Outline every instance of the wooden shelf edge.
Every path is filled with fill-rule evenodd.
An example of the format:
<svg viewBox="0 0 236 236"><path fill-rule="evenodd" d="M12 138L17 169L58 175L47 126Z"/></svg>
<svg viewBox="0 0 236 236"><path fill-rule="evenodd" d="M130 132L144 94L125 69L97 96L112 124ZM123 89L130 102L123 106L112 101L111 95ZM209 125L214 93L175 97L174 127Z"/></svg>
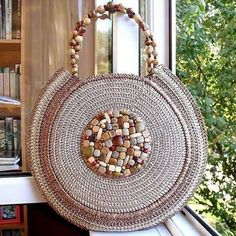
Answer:
<svg viewBox="0 0 236 236"><path fill-rule="evenodd" d="M0 39L0 46L1 58L0 62L9 61L10 59L8 59L13 57L13 59L11 59L11 61L15 58L14 57L18 57L16 61L20 61L21 44L21 40L19 39L13 39L9 40L5 39Z"/></svg>
<svg viewBox="0 0 236 236"><path fill-rule="evenodd" d="M0 102L0 109L3 108L14 108L19 109L21 106L21 104L17 104L3 103Z"/></svg>
<svg viewBox="0 0 236 236"><path fill-rule="evenodd" d="M21 39L0 39L0 44L21 44Z"/></svg>
<svg viewBox="0 0 236 236"><path fill-rule="evenodd" d="M20 223L14 223L4 224L0 224L0 230L5 229L24 229L25 227L25 226L22 222Z"/></svg>
<svg viewBox="0 0 236 236"><path fill-rule="evenodd" d="M4 104L0 103L0 116L3 117L7 116L20 117L21 115L21 105L11 104Z"/></svg>

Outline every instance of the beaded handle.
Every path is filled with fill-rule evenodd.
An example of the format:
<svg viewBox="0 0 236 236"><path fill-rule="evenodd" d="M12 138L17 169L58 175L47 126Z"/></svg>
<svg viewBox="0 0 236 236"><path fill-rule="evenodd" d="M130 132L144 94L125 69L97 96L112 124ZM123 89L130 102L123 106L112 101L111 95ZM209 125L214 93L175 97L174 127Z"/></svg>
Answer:
<svg viewBox="0 0 236 236"><path fill-rule="evenodd" d="M124 4L115 4L111 2L106 3L108 4L98 6L95 10L90 11L89 15L84 16L82 20L77 22L72 34L72 39L70 43L70 48L69 53L71 58L70 62L72 66L72 74L78 78L78 68L79 52L81 49L83 40L83 36L86 31L86 26L90 24L92 19L98 19L96 18L104 19L108 18L108 15L104 14L106 11L110 13L120 12L124 14L127 14L129 18L133 18L135 21L144 32L144 34L146 37L145 42L147 58L146 60L147 68L148 75L157 73L157 66L159 63L157 59L156 43L151 33L148 28L148 27L139 14L134 13L133 8L127 8L122 5ZM101 14L98 17L97 13Z"/></svg>

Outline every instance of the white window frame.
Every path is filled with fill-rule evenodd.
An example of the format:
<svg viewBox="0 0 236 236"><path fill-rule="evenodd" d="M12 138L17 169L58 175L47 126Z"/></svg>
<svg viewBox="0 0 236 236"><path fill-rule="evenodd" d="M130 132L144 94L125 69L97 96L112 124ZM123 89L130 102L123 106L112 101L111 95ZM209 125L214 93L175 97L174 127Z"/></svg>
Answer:
<svg viewBox="0 0 236 236"><path fill-rule="evenodd" d="M176 32L175 28L176 24L176 20L175 16L176 10L176 0L146 0L149 14L147 21L157 43L157 48L159 55L159 62L167 66L175 73L176 49ZM135 23L131 21L128 21L127 16L117 17L116 14L113 18L113 72L139 74L140 59L139 55L140 49L139 40L139 35L138 28L134 27ZM125 235L143 235L141 236L148 235L152 236L159 235L189 235L193 236L208 235L218 235L216 231L208 225L205 227L200 221L204 222L197 214L186 208L183 211L178 213L173 217L164 223L150 229L144 231L131 233L125 233ZM0 205L19 204L46 203L46 201L39 191L33 178L30 174L22 173L22 175L12 176L0 176L0 188L1 192L0 197ZM116 3L123 3L133 8L135 12L138 12L139 6L139 0L131 0L127 1L123 0L112 0ZM120 235L120 233L106 233L90 232L90 236L96 236L105 235L109 236L114 235ZM197 221L194 217L195 213L199 218Z"/></svg>

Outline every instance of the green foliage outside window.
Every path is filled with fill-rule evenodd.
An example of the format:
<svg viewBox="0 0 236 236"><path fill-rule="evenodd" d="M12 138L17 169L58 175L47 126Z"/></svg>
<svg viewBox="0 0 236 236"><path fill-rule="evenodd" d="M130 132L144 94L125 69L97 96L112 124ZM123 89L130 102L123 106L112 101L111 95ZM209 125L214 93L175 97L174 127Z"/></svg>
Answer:
<svg viewBox="0 0 236 236"><path fill-rule="evenodd" d="M209 144L208 153L208 164L205 176L192 201L193 205L201 213L213 222L219 232L223 235L236 235L236 146L236 2L228 0L202 0L198 1L182 0L177 0L177 74L189 89L201 108L206 124Z"/></svg>

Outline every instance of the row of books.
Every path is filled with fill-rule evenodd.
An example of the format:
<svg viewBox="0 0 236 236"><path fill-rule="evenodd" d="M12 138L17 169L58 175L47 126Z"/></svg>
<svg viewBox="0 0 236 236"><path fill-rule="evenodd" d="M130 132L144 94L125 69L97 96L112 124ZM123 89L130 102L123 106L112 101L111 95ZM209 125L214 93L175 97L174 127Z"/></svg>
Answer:
<svg viewBox="0 0 236 236"><path fill-rule="evenodd" d="M5 117L5 119L0 119L0 149L3 149L9 151L14 151L12 150L18 151L20 150L20 146L21 122L19 119L16 119L12 117Z"/></svg>
<svg viewBox="0 0 236 236"><path fill-rule="evenodd" d="M14 65L16 66L8 67L0 67L0 96L6 96L14 98L20 99L20 65L18 64Z"/></svg>
<svg viewBox="0 0 236 236"><path fill-rule="evenodd" d="M21 132L21 121L12 117L5 117L5 119L0 119L0 172L7 171L12 171L19 170L20 168L18 163L20 162L21 144L21 138L20 140Z"/></svg>
<svg viewBox="0 0 236 236"><path fill-rule="evenodd" d="M0 236L22 236L23 234L22 235L22 230L18 229L7 229L3 230L0 230Z"/></svg>
<svg viewBox="0 0 236 236"><path fill-rule="evenodd" d="M20 39L21 37L21 0L0 0L0 39Z"/></svg>

